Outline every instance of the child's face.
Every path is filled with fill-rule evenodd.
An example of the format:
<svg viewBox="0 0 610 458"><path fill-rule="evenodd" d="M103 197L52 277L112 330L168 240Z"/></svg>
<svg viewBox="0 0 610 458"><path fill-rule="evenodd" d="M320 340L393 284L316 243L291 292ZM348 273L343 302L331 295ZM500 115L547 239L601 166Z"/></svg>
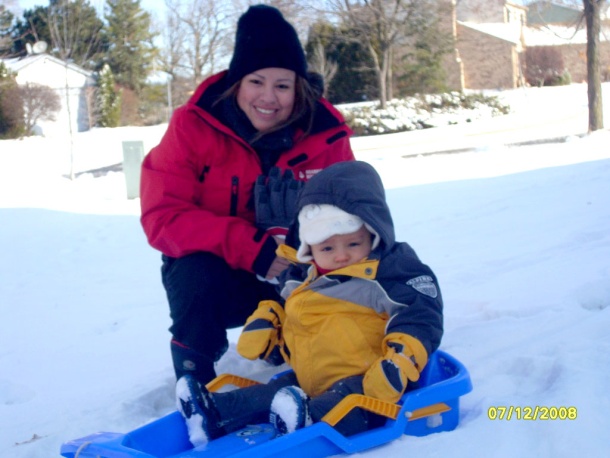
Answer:
<svg viewBox="0 0 610 458"><path fill-rule="evenodd" d="M359 230L351 234L337 235L333 236L321 243L312 245L311 248L313 259L320 268L327 270L334 270L351 265L363 259L369 255L371 251L371 234L364 225Z"/></svg>

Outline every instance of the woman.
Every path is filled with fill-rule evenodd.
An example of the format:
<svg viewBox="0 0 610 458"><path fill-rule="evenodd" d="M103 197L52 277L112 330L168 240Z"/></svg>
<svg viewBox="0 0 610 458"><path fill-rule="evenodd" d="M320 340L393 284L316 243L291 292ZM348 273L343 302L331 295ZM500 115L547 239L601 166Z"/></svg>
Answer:
<svg viewBox="0 0 610 458"><path fill-rule="evenodd" d="M162 280L167 294L172 322L170 329L172 358L177 378L189 373L203 385L215 377L214 365L227 349L226 329L243 325L262 299L280 300L271 281L287 267L287 262L274 254L280 240L271 226L288 227L293 213L290 199L269 199L269 194L284 196L299 190L288 171L302 182L332 163L354 159L349 142L350 131L339 112L320 96L320 90L310 83L305 55L294 29L276 8L258 5L251 8L239 19L234 52L228 71L212 76L199 86L187 104L177 109L160 144L148 154L143 163L141 179L142 224L150 245L162 252ZM271 215L279 206L284 218ZM260 192L254 197L254 184Z"/></svg>

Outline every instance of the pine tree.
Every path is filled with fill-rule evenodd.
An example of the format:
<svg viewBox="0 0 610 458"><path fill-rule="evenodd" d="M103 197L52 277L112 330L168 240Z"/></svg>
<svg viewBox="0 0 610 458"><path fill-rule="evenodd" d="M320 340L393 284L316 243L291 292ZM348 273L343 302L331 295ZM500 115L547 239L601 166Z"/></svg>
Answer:
<svg viewBox="0 0 610 458"><path fill-rule="evenodd" d="M26 56L26 43L34 43L38 41L44 41L51 44L51 37L48 25L48 7L37 6L33 9L24 11L22 18L17 18L11 30L12 44L12 49L11 51L13 55Z"/></svg>
<svg viewBox="0 0 610 458"><path fill-rule="evenodd" d="M141 8L139 0L108 0L105 18L107 22L107 38L110 45L108 52L108 62L115 76L117 83L135 91L136 93L140 92L152 67L155 50L152 44L152 35L150 31L151 20L150 15Z"/></svg>
<svg viewBox="0 0 610 458"><path fill-rule="evenodd" d="M321 44L327 59L337 63L337 72L333 79L327 82L327 97L333 103L340 103L359 102L363 100L369 100L377 97L377 87L370 57L362 46L356 34L348 28L338 27L330 23L321 21L314 24L310 30L306 50L308 56L315 56L315 48Z"/></svg>
<svg viewBox="0 0 610 458"><path fill-rule="evenodd" d="M14 15L10 11L6 9L4 5L0 5L0 56L8 54L10 50L11 39L10 38L10 31L11 25L13 21Z"/></svg>
<svg viewBox="0 0 610 458"><path fill-rule="evenodd" d="M121 109L121 91L116 89L114 77L111 68L106 63L99 74L98 85L98 125L101 127L118 127L120 123Z"/></svg>

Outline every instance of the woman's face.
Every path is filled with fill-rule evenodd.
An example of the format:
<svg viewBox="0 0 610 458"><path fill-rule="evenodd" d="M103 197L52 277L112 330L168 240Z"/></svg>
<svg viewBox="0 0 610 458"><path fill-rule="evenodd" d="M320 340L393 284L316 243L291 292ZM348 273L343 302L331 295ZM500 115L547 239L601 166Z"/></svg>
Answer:
<svg viewBox="0 0 610 458"><path fill-rule="evenodd" d="M242 109L252 124L259 131L266 131L282 123L288 119L293 111L295 96L296 75L294 71L280 68L264 68L247 75L241 81L237 95L238 106Z"/></svg>

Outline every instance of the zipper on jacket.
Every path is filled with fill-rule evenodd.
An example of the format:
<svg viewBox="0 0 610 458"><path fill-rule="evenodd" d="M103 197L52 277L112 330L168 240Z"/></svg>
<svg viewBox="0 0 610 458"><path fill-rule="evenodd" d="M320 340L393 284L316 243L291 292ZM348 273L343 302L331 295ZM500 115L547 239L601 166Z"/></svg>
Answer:
<svg viewBox="0 0 610 458"><path fill-rule="evenodd" d="M203 169L199 177L198 176L198 181L201 183L203 183L205 179L205 175L209 172L210 168L211 167L206 165Z"/></svg>
<svg viewBox="0 0 610 458"><path fill-rule="evenodd" d="M230 216L236 216L237 214L238 197L239 185L239 176L233 176L231 180L231 189L230 212Z"/></svg>

